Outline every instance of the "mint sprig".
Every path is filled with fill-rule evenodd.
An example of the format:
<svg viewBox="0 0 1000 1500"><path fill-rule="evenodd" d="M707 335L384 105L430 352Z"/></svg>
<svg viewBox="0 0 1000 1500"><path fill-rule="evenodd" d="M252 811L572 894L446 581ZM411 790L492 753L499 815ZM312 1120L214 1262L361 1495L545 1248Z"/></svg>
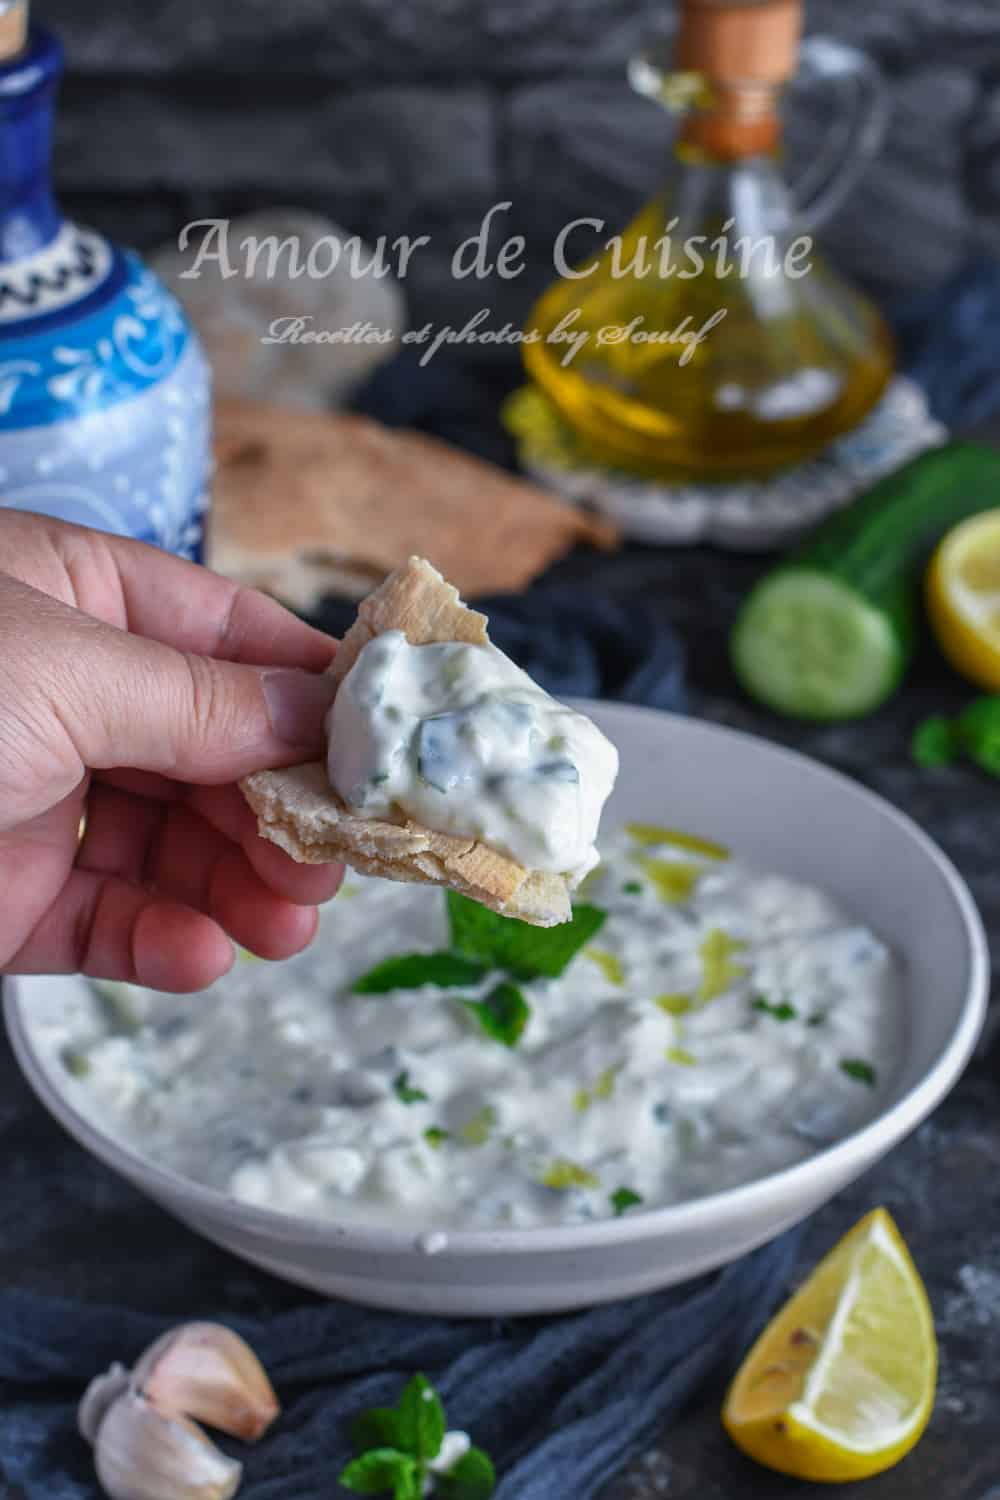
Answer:
<svg viewBox="0 0 1000 1500"><path fill-rule="evenodd" d="M464 1454L447 1474L435 1476L435 1491L446 1500L488 1500L495 1488L496 1478L494 1466L488 1455L481 1449L472 1447Z"/></svg>
<svg viewBox="0 0 1000 1500"><path fill-rule="evenodd" d="M415 1374L404 1388L397 1406L373 1408L359 1415L351 1425L351 1439L358 1456L342 1470L338 1483L347 1490L364 1495L392 1494L394 1500L421 1500L429 1481L434 1494L448 1500L488 1500L495 1487L495 1471L491 1461L484 1451L472 1446L443 1473L433 1467L446 1438L446 1420L442 1403L425 1375Z"/></svg>
<svg viewBox="0 0 1000 1500"><path fill-rule="evenodd" d="M556 978L563 973L577 952L592 938L605 922L607 912L587 904L575 905L570 921L551 928L540 928L515 918L506 918L457 893L448 891L447 901L452 947L456 953L486 963L489 967L503 969L519 979Z"/></svg>
<svg viewBox="0 0 1000 1500"><path fill-rule="evenodd" d="M509 1048L516 1046L530 1018L531 1010L521 991L513 984L505 982L498 985L481 1001L463 1000L462 1004L487 1036Z"/></svg>
<svg viewBox="0 0 1000 1500"><path fill-rule="evenodd" d="M951 719L939 714L928 717L917 726L911 741L911 754L916 763L926 768L934 769L953 764L965 755L987 773L1000 778L1000 696L981 696L970 702L957 718Z"/></svg>
<svg viewBox="0 0 1000 1500"><path fill-rule="evenodd" d="M410 954L386 959L358 978L351 987L356 994L379 994L398 989L418 988L424 985L435 985L439 987L455 987L476 984L484 978L487 971L484 965L452 952L437 952L425 954Z"/></svg>
<svg viewBox="0 0 1000 1500"><path fill-rule="evenodd" d="M392 1494L394 1500L421 1500L423 1486L417 1461L401 1451L391 1448L379 1448L363 1453L345 1467L339 1476L339 1484L352 1492L364 1495Z"/></svg>

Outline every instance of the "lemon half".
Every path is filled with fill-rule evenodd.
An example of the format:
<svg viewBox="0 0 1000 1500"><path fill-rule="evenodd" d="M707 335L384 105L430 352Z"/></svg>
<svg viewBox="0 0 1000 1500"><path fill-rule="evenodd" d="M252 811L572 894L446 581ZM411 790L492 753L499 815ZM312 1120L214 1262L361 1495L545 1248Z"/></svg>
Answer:
<svg viewBox="0 0 1000 1500"><path fill-rule="evenodd" d="M971 517L951 530L940 543L929 565L926 582L927 607L934 632L946 656L965 677L993 691L1000 691L1000 508Z"/></svg>
<svg viewBox="0 0 1000 1500"><path fill-rule="evenodd" d="M859 1222L822 1261L805 1284L768 1325L738 1371L723 1406L722 1421L731 1438L746 1454L768 1467L804 1479L836 1482L867 1477L893 1465L917 1443L933 1409L937 1370L937 1351L932 1316L925 1289L896 1225L885 1209L877 1209Z"/></svg>

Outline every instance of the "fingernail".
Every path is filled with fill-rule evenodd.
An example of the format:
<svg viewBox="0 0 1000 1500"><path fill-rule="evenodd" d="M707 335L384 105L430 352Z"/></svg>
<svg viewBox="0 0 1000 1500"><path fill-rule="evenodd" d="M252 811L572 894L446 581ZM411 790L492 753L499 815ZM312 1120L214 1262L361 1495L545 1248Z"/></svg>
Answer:
<svg viewBox="0 0 1000 1500"><path fill-rule="evenodd" d="M286 743L308 749L319 749L324 743L324 719L334 697L335 684L328 674L314 674L297 670L277 669L262 673L262 688L272 729L275 735Z"/></svg>

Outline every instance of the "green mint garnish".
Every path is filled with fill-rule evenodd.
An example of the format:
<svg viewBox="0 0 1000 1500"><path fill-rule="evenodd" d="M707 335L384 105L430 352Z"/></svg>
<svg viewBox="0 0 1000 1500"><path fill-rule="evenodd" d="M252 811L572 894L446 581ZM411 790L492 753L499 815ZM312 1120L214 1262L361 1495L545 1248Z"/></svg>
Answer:
<svg viewBox="0 0 1000 1500"><path fill-rule="evenodd" d="M407 1384L398 1403L400 1446L419 1460L431 1460L439 1454L445 1434L446 1426L444 1407L424 1374L415 1374Z"/></svg>
<svg viewBox="0 0 1000 1500"><path fill-rule="evenodd" d="M912 736L911 745L911 755L916 764L926 768L935 768L952 764L961 754L961 743L953 723L942 715L932 715L920 723Z"/></svg>
<svg viewBox="0 0 1000 1500"><path fill-rule="evenodd" d="M532 1013L521 991L512 984L504 982L498 985L482 1001L463 1000L462 1004L476 1020L484 1033L494 1040L510 1048L516 1047Z"/></svg>
<svg viewBox="0 0 1000 1500"><path fill-rule="evenodd" d="M620 1187L611 1194L609 1200L614 1212L615 1217L621 1216L630 1208L640 1205L643 1201L642 1196L634 1191L626 1187Z"/></svg>
<svg viewBox="0 0 1000 1500"><path fill-rule="evenodd" d="M428 1101L429 1097L423 1090L411 1086L409 1082L409 1072L404 1070L397 1075L393 1082L393 1089L399 1099L407 1105Z"/></svg>
<svg viewBox="0 0 1000 1500"><path fill-rule="evenodd" d="M444 952L425 954L412 954L388 958L357 979L352 986L352 992L360 994L379 994L398 989L412 989L427 985L454 987L478 983L485 977L486 969L482 964L456 954Z"/></svg>
<svg viewBox="0 0 1000 1500"><path fill-rule="evenodd" d="M431 1147L438 1150L450 1137L450 1132L440 1127L434 1126L430 1126L424 1132L424 1138Z"/></svg>
<svg viewBox="0 0 1000 1500"><path fill-rule="evenodd" d="M539 928L515 918L505 918L450 890L447 899L452 945L457 953L495 968L500 968L521 979L559 977L579 950L592 938L605 922L607 913L585 903L575 907L570 921L551 928Z"/></svg>
<svg viewBox="0 0 1000 1500"><path fill-rule="evenodd" d="M429 1465L440 1454L447 1427L442 1403L425 1376L417 1374L408 1382L396 1407L374 1408L360 1415L352 1424L351 1437L357 1456L339 1475L339 1484L352 1492L368 1495L389 1494L396 1500L421 1500L430 1483L430 1493L451 1500L488 1500L495 1487L495 1471L489 1458L480 1448L470 1448L444 1473L435 1473Z"/></svg>
<svg viewBox="0 0 1000 1500"><path fill-rule="evenodd" d="M754 1010L764 1013L781 1022L797 1018L798 1013L794 1006L786 1002L775 1004L769 1003L765 996L759 995L754 997L751 1003Z"/></svg>
<svg viewBox="0 0 1000 1500"><path fill-rule="evenodd" d="M394 1500L420 1500L422 1489L420 1466L416 1460L401 1451L388 1447L369 1450L355 1459L344 1468L338 1477L339 1484L345 1489L364 1495L391 1494Z"/></svg>
<svg viewBox="0 0 1000 1500"><path fill-rule="evenodd" d="M848 1077L872 1087L876 1084L876 1074L874 1068L868 1063L862 1060L852 1059L842 1059L840 1063L840 1068Z"/></svg>
<svg viewBox="0 0 1000 1500"><path fill-rule="evenodd" d="M449 1500L487 1500L493 1493L497 1481L493 1463L483 1450L472 1447L460 1458L447 1475L435 1475L435 1493Z"/></svg>
<svg viewBox="0 0 1000 1500"><path fill-rule="evenodd" d="M995 776L1000 776L1000 696L988 696L974 700L961 714L957 723L958 734L968 756L985 771Z"/></svg>
<svg viewBox="0 0 1000 1500"><path fill-rule="evenodd" d="M928 768L935 768L952 764L964 754L989 774L1000 777L1000 696L985 696L972 700L956 719L949 719L942 715L932 715L919 724L911 740L911 753L915 763Z"/></svg>
<svg viewBox="0 0 1000 1500"><path fill-rule="evenodd" d="M641 894L643 890L643 886L640 881L630 880L623 883L622 890L625 894L634 895Z"/></svg>

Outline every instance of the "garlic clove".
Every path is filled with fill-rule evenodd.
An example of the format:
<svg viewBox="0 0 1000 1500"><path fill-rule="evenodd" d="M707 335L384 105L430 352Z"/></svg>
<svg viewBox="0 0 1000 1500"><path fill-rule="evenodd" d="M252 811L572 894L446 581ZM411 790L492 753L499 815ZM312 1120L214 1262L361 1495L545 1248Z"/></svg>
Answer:
<svg viewBox="0 0 1000 1500"><path fill-rule="evenodd" d="M93 1445L102 1422L109 1408L130 1386L131 1372L119 1363L114 1363L105 1374L95 1377L88 1386L78 1406L77 1423L80 1434Z"/></svg>
<svg viewBox="0 0 1000 1500"><path fill-rule="evenodd" d="M242 1466L219 1451L194 1423L181 1416L167 1417L140 1396L128 1392L110 1405L98 1430L95 1445L95 1463L99 1481L111 1500L231 1500L241 1482Z"/></svg>
<svg viewBox="0 0 1000 1500"><path fill-rule="evenodd" d="M279 1415L280 1407L274 1391L257 1357L243 1339L224 1326L210 1323L190 1323L175 1329L153 1344L137 1363L133 1375L133 1387L166 1415L183 1414L228 1434L255 1442Z"/></svg>

